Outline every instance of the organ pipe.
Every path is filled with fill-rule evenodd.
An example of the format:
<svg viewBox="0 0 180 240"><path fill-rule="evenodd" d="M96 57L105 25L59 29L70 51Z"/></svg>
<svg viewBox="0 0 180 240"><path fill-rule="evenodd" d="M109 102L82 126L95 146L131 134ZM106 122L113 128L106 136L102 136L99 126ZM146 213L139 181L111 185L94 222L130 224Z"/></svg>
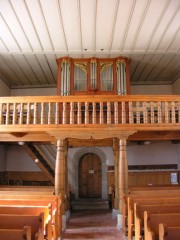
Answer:
<svg viewBox="0 0 180 240"><path fill-rule="evenodd" d="M125 95L127 94L126 81L126 67L125 62L119 61L117 64L117 81L118 89L117 87L118 91L118 95Z"/></svg>
<svg viewBox="0 0 180 240"><path fill-rule="evenodd" d="M67 61L63 61L61 64L61 96L65 96L70 95L70 63Z"/></svg>

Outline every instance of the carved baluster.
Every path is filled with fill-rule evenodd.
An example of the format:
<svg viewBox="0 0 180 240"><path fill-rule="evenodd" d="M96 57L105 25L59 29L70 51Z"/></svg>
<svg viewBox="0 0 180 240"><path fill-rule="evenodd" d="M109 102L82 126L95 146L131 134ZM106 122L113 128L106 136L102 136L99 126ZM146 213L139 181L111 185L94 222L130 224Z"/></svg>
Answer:
<svg viewBox="0 0 180 240"><path fill-rule="evenodd" d="M146 124L148 123L148 118L147 115L148 117L147 110L147 103L145 102L143 102L143 123Z"/></svg>
<svg viewBox="0 0 180 240"><path fill-rule="evenodd" d="M177 119L179 120L177 120L179 124L180 122L180 102L178 102L177 105Z"/></svg>
<svg viewBox="0 0 180 240"><path fill-rule="evenodd" d="M125 124L126 122L126 115L125 106L125 102L122 102L122 124Z"/></svg>
<svg viewBox="0 0 180 240"><path fill-rule="evenodd" d="M13 105L13 116L12 123L13 125L16 124L17 118L17 108L16 110L17 105L15 102Z"/></svg>
<svg viewBox="0 0 180 240"><path fill-rule="evenodd" d="M140 122L140 104L138 101L136 104L136 123L139 124Z"/></svg>
<svg viewBox="0 0 180 240"><path fill-rule="evenodd" d="M65 124L67 123L67 103L65 102L63 102L63 119L62 123Z"/></svg>
<svg viewBox="0 0 180 240"><path fill-rule="evenodd" d="M70 105L70 124L74 124L74 102L71 102Z"/></svg>
<svg viewBox="0 0 180 240"><path fill-rule="evenodd" d="M59 110L60 112L59 102L56 102L55 105L55 124L59 124Z"/></svg>
<svg viewBox="0 0 180 240"><path fill-rule="evenodd" d="M132 106L132 102L129 102L129 123L132 124L134 123L133 113Z"/></svg>
<svg viewBox="0 0 180 240"><path fill-rule="evenodd" d="M85 124L88 124L89 122L89 103L87 102L85 102Z"/></svg>
<svg viewBox="0 0 180 240"><path fill-rule="evenodd" d="M150 107L151 119L151 123L154 123L154 103L152 102L150 102Z"/></svg>
<svg viewBox="0 0 180 240"><path fill-rule="evenodd" d="M81 102L78 102L77 107L78 107L77 118L77 123L80 124L82 123L82 113L81 106Z"/></svg>
<svg viewBox="0 0 180 240"><path fill-rule="evenodd" d="M104 119L103 106L103 102L100 102L100 124L103 124L104 123Z"/></svg>
<svg viewBox="0 0 180 240"><path fill-rule="evenodd" d="M34 103L34 113L33 120L33 124L38 124L38 103Z"/></svg>
<svg viewBox="0 0 180 240"><path fill-rule="evenodd" d="M162 111L161 102L159 102L157 103L158 109L158 123L162 123Z"/></svg>
<svg viewBox="0 0 180 240"><path fill-rule="evenodd" d="M92 104L93 108L92 117L92 123L95 124L96 124L96 104L94 101Z"/></svg>
<svg viewBox="0 0 180 240"><path fill-rule="evenodd" d="M52 124L53 120L52 122L52 104L50 101L48 104L48 124Z"/></svg>
<svg viewBox="0 0 180 240"><path fill-rule="evenodd" d="M0 104L0 124L4 124L3 117L3 105L5 104L1 103Z"/></svg>
<svg viewBox="0 0 180 240"><path fill-rule="evenodd" d="M117 124L118 124L118 102L115 102L114 105L114 123Z"/></svg>
<svg viewBox="0 0 180 240"><path fill-rule="evenodd" d="M26 118L27 116L26 120L26 124L30 124L30 103L27 103L27 112L26 110L27 115Z"/></svg>
<svg viewBox="0 0 180 240"><path fill-rule="evenodd" d="M9 123L10 113L10 104L8 102L6 105L6 125L10 124Z"/></svg>
<svg viewBox="0 0 180 240"><path fill-rule="evenodd" d="M111 103L109 102L107 102L107 124L111 124Z"/></svg>
<svg viewBox="0 0 180 240"><path fill-rule="evenodd" d="M165 102L164 106L165 110L165 114L164 112L165 116L165 123L169 123L169 115L168 106L168 102Z"/></svg>
<svg viewBox="0 0 180 240"><path fill-rule="evenodd" d="M19 124L23 124L23 103L21 103L20 106L20 113L19 120Z"/></svg>
<svg viewBox="0 0 180 240"><path fill-rule="evenodd" d="M175 119L175 102L171 102L171 123L175 123L176 122Z"/></svg>
<svg viewBox="0 0 180 240"><path fill-rule="evenodd" d="M45 124L45 103L41 103L41 124Z"/></svg>

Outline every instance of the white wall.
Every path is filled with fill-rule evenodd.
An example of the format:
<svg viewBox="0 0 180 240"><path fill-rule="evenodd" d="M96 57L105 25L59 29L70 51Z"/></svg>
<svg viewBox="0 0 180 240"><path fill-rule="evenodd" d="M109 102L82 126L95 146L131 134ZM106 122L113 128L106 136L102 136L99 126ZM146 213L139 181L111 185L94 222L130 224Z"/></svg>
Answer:
<svg viewBox="0 0 180 240"><path fill-rule="evenodd" d="M178 159L178 153L180 153L180 144L172 144L172 143L168 141L163 141L165 142L151 142L151 144L147 145L128 144L127 148L128 165L144 165L173 164L179 164L180 159Z"/></svg>
<svg viewBox="0 0 180 240"><path fill-rule="evenodd" d="M6 161L7 155L6 146L4 145L0 145L0 171L6 171Z"/></svg>
<svg viewBox="0 0 180 240"><path fill-rule="evenodd" d="M172 85L131 85L130 90L130 94L135 95L172 95Z"/></svg>
<svg viewBox="0 0 180 240"><path fill-rule="evenodd" d="M11 89L11 96L48 96L57 95L56 91L58 90L55 88L32 88L30 89Z"/></svg>
<svg viewBox="0 0 180 240"><path fill-rule="evenodd" d="M6 170L9 171L29 171L41 172L41 171L34 162L24 150L22 146L16 145L12 145L8 147L7 156L7 161Z"/></svg>
<svg viewBox="0 0 180 240"><path fill-rule="evenodd" d="M178 79L174 82L172 86L172 90L174 95L180 95L180 78Z"/></svg>
<svg viewBox="0 0 180 240"><path fill-rule="evenodd" d="M11 95L11 91L9 87L0 79L0 97L6 96L10 96Z"/></svg>

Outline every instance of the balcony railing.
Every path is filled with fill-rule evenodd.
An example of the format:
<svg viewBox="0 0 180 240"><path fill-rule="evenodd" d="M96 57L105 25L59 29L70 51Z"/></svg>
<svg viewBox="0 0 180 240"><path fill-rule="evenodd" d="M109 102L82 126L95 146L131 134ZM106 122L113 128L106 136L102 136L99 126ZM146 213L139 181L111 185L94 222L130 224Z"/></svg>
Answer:
<svg viewBox="0 0 180 240"><path fill-rule="evenodd" d="M96 96L73 96L63 97L59 96L33 97L4 97L0 98L0 125L16 125L43 124L48 125L53 124L57 125L70 124L138 124L176 124L180 123L180 96L139 96L135 95L119 96L113 96L100 95Z"/></svg>

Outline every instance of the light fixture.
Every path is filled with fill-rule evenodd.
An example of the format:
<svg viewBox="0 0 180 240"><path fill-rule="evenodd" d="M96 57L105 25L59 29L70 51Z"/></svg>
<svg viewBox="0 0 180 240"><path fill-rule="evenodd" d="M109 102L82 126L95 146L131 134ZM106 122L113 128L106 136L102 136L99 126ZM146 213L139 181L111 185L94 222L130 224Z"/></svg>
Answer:
<svg viewBox="0 0 180 240"><path fill-rule="evenodd" d="M23 146L25 143L26 142L20 141L17 143L21 146Z"/></svg>

